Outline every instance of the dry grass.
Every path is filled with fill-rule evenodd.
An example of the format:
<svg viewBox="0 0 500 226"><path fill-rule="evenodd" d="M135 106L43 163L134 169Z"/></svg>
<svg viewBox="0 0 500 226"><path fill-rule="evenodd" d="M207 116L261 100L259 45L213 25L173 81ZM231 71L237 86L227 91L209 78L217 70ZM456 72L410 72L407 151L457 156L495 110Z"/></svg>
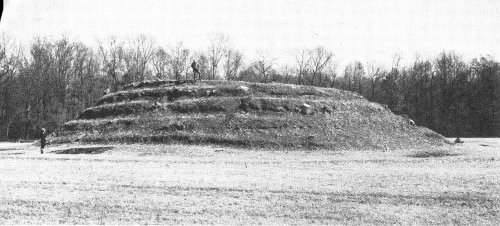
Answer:
<svg viewBox="0 0 500 226"><path fill-rule="evenodd" d="M465 143L448 150L461 155L423 158L407 157L420 150L398 150L390 152L370 151L331 151L327 150L307 151L275 151L245 150L212 146L158 145L137 145L91 146L72 145L50 146L45 155L40 155L36 147L0 143L0 224L313 224L448 224L499 225L500 187L499 140L464 139ZM70 151L66 150L106 150L101 153Z"/></svg>

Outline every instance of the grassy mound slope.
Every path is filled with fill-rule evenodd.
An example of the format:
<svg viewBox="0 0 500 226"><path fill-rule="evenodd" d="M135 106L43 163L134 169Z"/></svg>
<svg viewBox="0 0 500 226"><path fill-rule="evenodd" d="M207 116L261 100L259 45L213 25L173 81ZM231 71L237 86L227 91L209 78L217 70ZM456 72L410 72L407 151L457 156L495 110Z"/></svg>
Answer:
<svg viewBox="0 0 500 226"><path fill-rule="evenodd" d="M396 115L382 106L368 101L356 93L335 89L272 83L268 84L224 81L176 82L172 81L152 81L129 85L122 91L103 96L94 107L83 110L78 119L65 123L51 138L53 142L111 142L210 143L257 147L360 149L388 149L443 145L447 142L442 136L426 128L410 125L407 119Z"/></svg>

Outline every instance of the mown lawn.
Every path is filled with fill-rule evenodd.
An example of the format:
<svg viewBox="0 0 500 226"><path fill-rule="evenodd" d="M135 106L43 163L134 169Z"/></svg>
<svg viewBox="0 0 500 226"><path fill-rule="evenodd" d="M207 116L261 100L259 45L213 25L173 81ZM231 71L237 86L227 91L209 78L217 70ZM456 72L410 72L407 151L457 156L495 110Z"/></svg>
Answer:
<svg viewBox="0 0 500 226"><path fill-rule="evenodd" d="M40 155L36 147L26 144L0 143L0 224L125 224L129 223L148 224L269 224L273 223L366 224L483 224L498 225L500 221L500 139L464 139L464 144L445 150L351 151L346 150L296 151L245 150L211 146L157 145L127 145L83 146L69 145L50 147L47 154Z"/></svg>

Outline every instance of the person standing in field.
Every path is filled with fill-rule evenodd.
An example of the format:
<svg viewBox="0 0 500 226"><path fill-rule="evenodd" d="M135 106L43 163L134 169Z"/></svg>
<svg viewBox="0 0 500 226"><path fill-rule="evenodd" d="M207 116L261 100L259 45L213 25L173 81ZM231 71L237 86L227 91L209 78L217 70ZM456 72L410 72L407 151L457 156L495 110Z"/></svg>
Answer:
<svg viewBox="0 0 500 226"><path fill-rule="evenodd" d="M196 74L198 74L199 78L200 81L201 79L201 73L199 71L196 61L193 61L191 65L191 67L193 71L193 80L196 80Z"/></svg>
<svg viewBox="0 0 500 226"><path fill-rule="evenodd" d="M43 128L41 130L41 138L40 140L41 148L40 150L42 155L44 152L44 148L46 144L46 130L47 129Z"/></svg>

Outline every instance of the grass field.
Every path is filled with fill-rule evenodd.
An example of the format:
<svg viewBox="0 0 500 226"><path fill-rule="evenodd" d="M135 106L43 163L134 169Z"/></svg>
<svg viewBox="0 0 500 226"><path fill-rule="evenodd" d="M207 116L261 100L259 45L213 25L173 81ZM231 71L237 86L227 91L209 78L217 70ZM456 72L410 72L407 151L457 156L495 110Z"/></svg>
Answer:
<svg viewBox="0 0 500 226"><path fill-rule="evenodd" d="M283 223L302 224L307 223L330 224L481 224L500 225L500 139L462 139L466 142L448 149L381 151L335 151L294 151L244 150L211 146L159 145L72 145L50 146L44 155L40 155L38 149L30 144L0 143L0 224L211 224L258 224Z"/></svg>

